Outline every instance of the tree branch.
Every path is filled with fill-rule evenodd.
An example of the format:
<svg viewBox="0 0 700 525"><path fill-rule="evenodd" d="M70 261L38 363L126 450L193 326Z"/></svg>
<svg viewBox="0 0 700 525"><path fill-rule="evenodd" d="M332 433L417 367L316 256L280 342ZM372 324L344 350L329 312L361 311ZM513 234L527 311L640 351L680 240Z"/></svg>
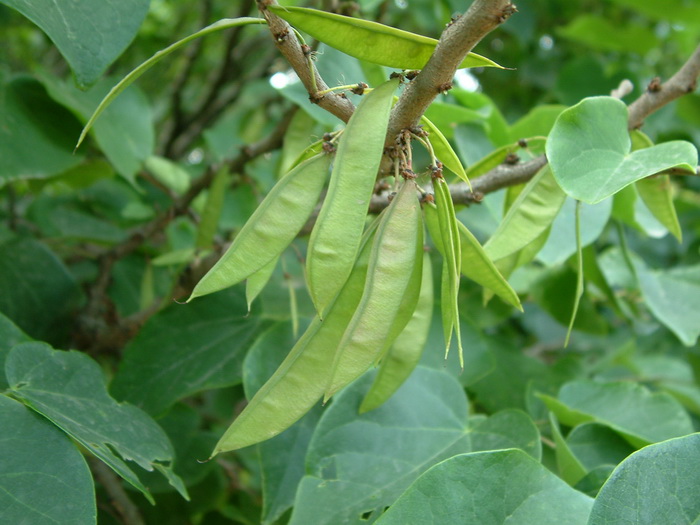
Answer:
<svg viewBox="0 0 700 525"><path fill-rule="evenodd" d="M663 106L676 99L695 90L697 83L697 79L700 74L700 47L699 45L683 66L666 82L661 84L658 77L652 80L644 94L643 94L629 106L629 129L636 129L642 126L644 119Z"/></svg>
<svg viewBox="0 0 700 525"><path fill-rule="evenodd" d="M401 130L415 126L421 117L438 94L450 88L458 66L484 36L508 19L517 10L509 0L474 0L468 11L445 29L431 58L415 79L408 84L392 111L387 134L387 146L391 143Z"/></svg>
<svg viewBox="0 0 700 525"><path fill-rule="evenodd" d="M355 108L351 101L339 94L331 92L319 98L315 97L315 93L327 90L328 86L320 76L315 68L310 70L308 60L303 51L299 42L287 22L269 11L268 6L277 4L276 0L258 0L258 6L263 16L266 20L277 47L293 69L307 90L311 94L310 100L345 122L349 120Z"/></svg>

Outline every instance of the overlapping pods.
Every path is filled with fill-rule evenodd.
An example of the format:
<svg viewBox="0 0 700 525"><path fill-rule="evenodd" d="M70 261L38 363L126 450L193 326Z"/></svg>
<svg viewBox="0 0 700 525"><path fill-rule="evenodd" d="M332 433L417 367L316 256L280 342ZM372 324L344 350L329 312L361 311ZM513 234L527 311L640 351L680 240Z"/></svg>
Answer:
<svg viewBox="0 0 700 525"><path fill-rule="evenodd" d="M328 191L309 241L306 270L308 287L313 302L320 316L324 316L327 307L342 288L350 273L357 255L371 197L384 148L384 142L394 92L398 85L398 79L392 79L377 87L364 97L349 121L340 140L330 179Z"/></svg>

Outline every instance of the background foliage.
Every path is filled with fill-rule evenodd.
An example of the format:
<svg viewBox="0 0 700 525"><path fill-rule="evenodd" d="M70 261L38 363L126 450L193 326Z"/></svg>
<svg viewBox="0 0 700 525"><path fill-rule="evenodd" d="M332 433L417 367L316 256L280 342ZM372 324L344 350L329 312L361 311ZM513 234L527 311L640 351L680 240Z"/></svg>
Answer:
<svg viewBox="0 0 700 525"><path fill-rule="evenodd" d="M290 82L290 71L264 26L237 27L191 42L162 61L119 96L95 124L85 145L73 151L83 125L112 86L155 52L223 17L258 16L254 1L181 3L160 1L100 2L84 0L43 11L22 0L1 0L0 7L0 313L0 428L0 518L6 523L294 523L458 523L466 515L475 523L502 523L508 515L520 523L693 523L700 515L700 350L700 182L696 176L670 177L672 205L649 202L661 189L630 186L604 201L580 206L585 286L569 346L563 347L577 286L575 202L542 183L536 191L551 195L534 211L516 205L532 187L515 186L486 195L481 204L457 208L457 215L496 260L521 241L520 259L509 280L523 304L523 313L495 297L486 303L480 285L462 278L459 297L465 364L462 374L454 352L446 362L438 305L418 367L396 394L378 409L357 413L374 371L345 389L323 408L319 404L289 430L261 444L206 460L232 419L277 367L315 313L304 284L303 261L307 237L296 239L250 307L243 284L181 306L172 301L184 299L279 178L311 142L338 128L341 121L311 103L298 82L274 88L269 77ZM475 51L513 70L475 69L457 76L455 88L432 104L426 115L445 134L468 171L503 158L501 147L525 137L547 136L561 111L586 97L608 95L625 78L635 87L622 101L631 103L657 75L666 80L691 56L700 36L700 9L693 0L521 0L516 15L482 41ZM312 6L363 17L437 39L452 15L468 8L457 0L314 2ZM642 129L654 144L681 139L700 146L700 94L696 90L650 115ZM389 72L321 45L315 66L329 85L383 81ZM496 234L513 223L522 231L499 246ZM525 160L542 152L542 140L517 153ZM438 291L440 256L430 251ZM633 150L651 145L632 134ZM665 219L649 209L666 209Z"/></svg>

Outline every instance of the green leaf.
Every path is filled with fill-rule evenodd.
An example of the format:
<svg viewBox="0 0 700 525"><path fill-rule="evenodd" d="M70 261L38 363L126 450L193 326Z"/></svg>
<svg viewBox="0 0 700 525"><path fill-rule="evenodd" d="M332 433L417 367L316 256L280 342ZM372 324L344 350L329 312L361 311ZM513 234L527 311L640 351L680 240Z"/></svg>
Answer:
<svg viewBox="0 0 700 525"><path fill-rule="evenodd" d="M697 314L700 310L700 265L684 267L680 266L666 270L651 270L638 261L635 266L639 283L645 302L653 314L665 325L687 346L695 345L700 334L700 325Z"/></svg>
<svg viewBox="0 0 700 525"><path fill-rule="evenodd" d="M596 423L584 423L573 428L567 437L567 444L571 451L578 459L588 472L603 466L616 466L636 450L617 433L607 426Z"/></svg>
<svg viewBox="0 0 700 525"><path fill-rule="evenodd" d="M187 491L179 478L172 471L173 448L162 429L145 413L133 406L126 404L119 404L107 394L104 378L98 364L86 355L78 352L56 351L44 343L22 343L12 349L6 360L6 374L13 395L34 410L43 415L68 434L151 500L149 491L123 460L131 460L147 471L158 469L186 499Z"/></svg>
<svg viewBox="0 0 700 525"><path fill-rule="evenodd" d="M249 276L246 282L246 299L248 306L248 311L250 312L253 302L269 282L279 262L280 258L279 256L257 271Z"/></svg>
<svg viewBox="0 0 700 525"><path fill-rule="evenodd" d="M71 152L72 133L77 131L77 123L66 109L55 103L47 94L41 84L32 78L24 76L18 76L5 83L0 81L0 188L9 182L24 179L44 179L55 176L80 164L83 159L82 155L73 156Z"/></svg>
<svg viewBox="0 0 700 525"><path fill-rule="evenodd" d="M0 390L3 390L9 386L4 373L6 357L12 347L19 343L31 341L31 338L19 329L11 320L0 312Z"/></svg>
<svg viewBox="0 0 700 525"><path fill-rule="evenodd" d="M297 28L324 43L358 59L398 69L422 69L432 54L438 41L434 39L401 30L372 21L348 17L314 9L269 5L268 9ZM470 52L459 67L463 68L474 67L503 67L490 60Z"/></svg>
<svg viewBox="0 0 700 525"><path fill-rule="evenodd" d="M696 433L684 437L673 439L649 446L633 454L617 467L603 487L595 500L588 525L600 525L614 523L668 523L687 524L698 523L700 516L700 434Z"/></svg>
<svg viewBox="0 0 700 525"><path fill-rule="evenodd" d="M698 161L697 151L691 143L680 141L672 141L630 153L631 142L627 130L627 107L621 100L610 97L591 97L562 112L557 120L546 144L547 156L554 176L563 190L572 197L590 204L594 204L614 194L631 183L664 170L675 167L695 171Z"/></svg>
<svg viewBox="0 0 700 525"><path fill-rule="evenodd" d="M456 380L442 371L427 369L419 366L397 392L383 405L375 410L358 415L357 411L371 377L366 376L339 394L325 413L314 434L307 456L307 474L300 484L290 524L334 525L338 523L362 524L361 515L370 511L379 512L388 505L424 470L437 462L454 454L471 450L466 428L467 402L463 389ZM367 477L368 468L373 473Z"/></svg>
<svg viewBox="0 0 700 525"><path fill-rule="evenodd" d="M554 414L550 412L549 417L553 436L555 444L555 451L557 467L560 477L570 485L573 486L586 476L587 472L586 469L575 455L562 435L558 422Z"/></svg>
<svg viewBox="0 0 700 525"><path fill-rule="evenodd" d="M557 184L549 167L545 166L535 177L528 182L511 206L494 234L484 246L487 255L493 260L502 259L516 252L530 244L547 230L554 220L565 201L566 197Z"/></svg>
<svg viewBox="0 0 700 525"><path fill-rule="evenodd" d="M0 514L3 522L10 524L54 525L58 523L69 523L77 525L97 524L97 512L95 504L95 491L90 471L83 457L67 436L47 420L35 414L16 401L0 394L0 428L4 429L0 443L0 455L3 459L0 464Z"/></svg>
<svg viewBox="0 0 700 525"><path fill-rule="evenodd" d="M690 433L694 430L689 416L680 404L667 393L653 393L640 385L628 382L614 383L599 383L591 381L575 381L564 384L556 398L544 395L539 395L549 409L553 411L562 423L572 426L587 422L596 422L608 426L620 434L631 444L637 447Z"/></svg>
<svg viewBox="0 0 700 525"><path fill-rule="evenodd" d="M557 118L566 107L562 105L538 105L513 124L511 126L509 131L511 140L515 142L523 138L539 136L547 136L550 132Z"/></svg>
<svg viewBox="0 0 700 525"><path fill-rule="evenodd" d="M242 377L241 367L246 353L263 324L259 318L246 318L246 304L239 289L231 292L218 294L188 305L172 305L149 320L126 348L121 365L111 385L111 391L116 397L137 405L152 415L160 415L178 400L204 390L228 386L240 383Z"/></svg>
<svg viewBox="0 0 700 525"><path fill-rule="evenodd" d="M523 411L516 409L504 409L470 427L470 433L472 445L472 450L493 450L507 448L519 448L539 462L542 458L542 448L540 432L532 418Z"/></svg>
<svg viewBox="0 0 700 525"><path fill-rule="evenodd" d="M461 522L468 517L470 523L478 523L482 525L500 525L508 522L538 525L586 525L593 499L573 489L535 460L520 450L504 450L459 455L437 465L421 476L389 509L378 521L378 525L402 525L408 523L454 523Z"/></svg>
<svg viewBox="0 0 700 525"><path fill-rule="evenodd" d="M178 41L164 49L157 52L150 58L133 70L109 91L99 104L85 125L75 147L77 149L86 137L88 132L102 112L107 108L117 96L144 73L163 58L191 41L214 32L238 26L253 24L265 24L263 19L243 17L234 19L223 19L216 22L193 34Z"/></svg>
<svg viewBox="0 0 700 525"><path fill-rule="evenodd" d="M364 97L349 121L339 141L327 193L309 240L306 269L309 292L318 313L323 318L326 308L340 291L351 272L358 253L371 197L384 149L384 143L394 92L398 86L398 80L392 79L374 89Z"/></svg>
<svg viewBox="0 0 700 525"><path fill-rule="evenodd" d="M92 0L76 0L69 2L27 2L23 0L1 0L1 2L17 10L41 28L54 43L70 65L80 86L85 87L95 82L108 66L117 58L133 39L148 11L149 0L128 0L117 2L100 2L96 3Z"/></svg>
<svg viewBox="0 0 700 525"><path fill-rule="evenodd" d="M135 177L154 150L155 136L153 125L153 114L150 103L142 92L135 87L126 92L114 105L106 109L100 122L96 123L93 130L95 141L113 166L119 173L133 183ZM47 74L39 77L52 98L75 114L81 122L86 122L115 81L113 77L102 79L88 91L81 91L69 83ZM76 133L70 137L75 141Z"/></svg>
<svg viewBox="0 0 700 525"><path fill-rule="evenodd" d="M53 252L40 242L27 238L16 238L0 245L0 311L8 317L20 328L34 338L52 341L60 340L69 331L68 320L79 293L76 283L68 270Z"/></svg>

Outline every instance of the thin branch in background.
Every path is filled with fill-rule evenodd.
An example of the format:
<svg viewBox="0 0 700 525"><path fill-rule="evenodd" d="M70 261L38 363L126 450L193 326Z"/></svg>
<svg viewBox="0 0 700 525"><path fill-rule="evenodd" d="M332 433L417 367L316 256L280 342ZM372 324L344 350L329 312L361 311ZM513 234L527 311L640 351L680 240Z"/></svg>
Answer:
<svg viewBox="0 0 700 525"><path fill-rule="evenodd" d="M86 459L95 478L102 486L109 496L112 505L116 511L121 522L125 525L145 525L145 522L139 511L138 507L131 501L127 493L123 488L121 479L104 463L95 457L88 455Z"/></svg>
<svg viewBox="0 0 700 525"><path fill-rule="evenodd" d="M629 106L629 129L635 129L641 127L645 118L663 106L682 96L693 92L697 85L697 80L700 73L700 46L698 46L691 56L679 70L666 83L660 83L658 78L652 81L645 92Z"/></svg>
<svg viewBox="0 0 700 525"><path fill-rule="evenodd" d="M120 319L107 292L111 279L113 267L116 262L137 250L147 241L161 233L172 220L189 212L191 204L200 193L210 186L216 173L222 164L212 164L201 177L191 184L188 190L174 202L169 208L147 224L134 230L126 240L106 251L96 256L99 266L98 276L87 291L88 301L81 314L77 316L76 345L80 348L88 349L94 353L120 351L128 340L134 337L140 328L162 305L165 298L155 302L147 311L137 313L125 319ZM232 173L241 171L248 162L266 153L281 147L284 135L298 107L293 105L284 115L270 134L260 141L242 148L237 156L226 163ZM187 293L182 286L175 293L178 297ZM188 273L196 275L198 267L190 269Z"/></svg>
<svg viewBox="0 0 700 525"><path fill-rule="evenodd" d="M173 118L172 129L175 130L180 129L185 119L182 103L184 89L191 77L196 62L200 55L203 48L204 39L197 39L186 51L185 66L174 80L171 98L171 105ZM200 20L200 27L204 27L210 23L212 12L212 0L204 0L202 3L202 10Z"/></svg>

